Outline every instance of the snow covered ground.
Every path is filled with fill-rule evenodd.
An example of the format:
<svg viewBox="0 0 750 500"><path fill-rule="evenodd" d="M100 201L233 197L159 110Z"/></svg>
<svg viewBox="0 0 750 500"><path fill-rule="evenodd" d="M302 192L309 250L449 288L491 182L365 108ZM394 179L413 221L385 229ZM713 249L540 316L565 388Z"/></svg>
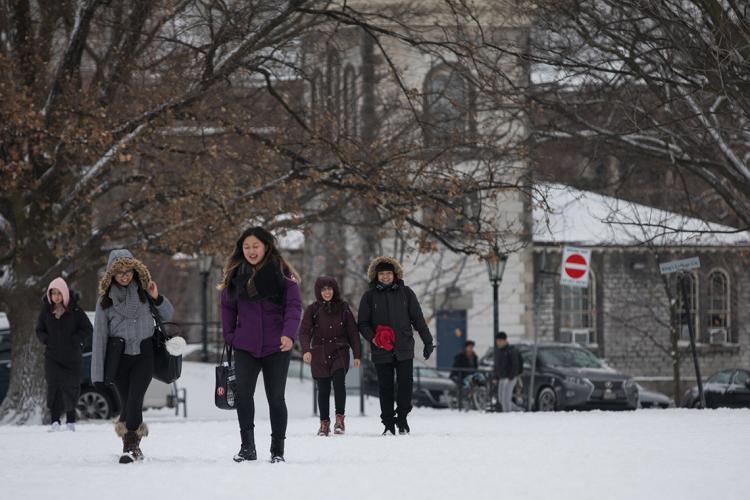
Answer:
<svg viewBox="0 0 750 500"><path fill-rule="evenodd" d="M318 424L312 414L311 383L290 379L287 396L290 412L286 465L266 463L270 429L260 383L256 438L261 460L256 463L234 464L231 459L239 444L235 414L212 408L213 367L187 362L182 382L189 390L189 420L178 418L164 410L146 412L152 434L142 442L146 463L126 466L117 464L118 442L110 424L80 424L78 432L48 434L44 427L0 427L0 498L11 500L95 498L108 499L203 500L221 498L264 499L379 499L389 498L474 500L479 499L745 499L750 488L750 476L747 472L750 455L749 410L698 411L694 410L643 411L627 413L491 414L460 414L448 411L416 410L410 419L414 434L404 437L381 437L375 400L368 400L366 417L358 417L358 400L349 399L348 436L323 438L313 436Z"/></svg>

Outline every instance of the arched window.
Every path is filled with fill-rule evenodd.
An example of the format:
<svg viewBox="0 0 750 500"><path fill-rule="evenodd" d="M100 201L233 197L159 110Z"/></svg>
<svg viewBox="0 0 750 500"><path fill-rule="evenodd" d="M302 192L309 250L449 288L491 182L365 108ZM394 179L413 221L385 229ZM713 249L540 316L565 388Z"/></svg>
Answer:
<svg viewBox="0 0 750 500"><path fill-rule="evenodd" d="M424 107L425 139L428 145L444 144L449 140L448 144L464 140L469 128L470 112L470 94L468 81L459 71L447 65L443 65L433 68L427 75L424 85Z"/></svg>
<svg viewBox="0 0 750 500"><path fill-rule="evenodd" d="M326 72L325 104L324 108L326 112L326 120L330 127L331 136L333 137L340 129L341 108L340 104L341 92L341 63L338 55L334 50L330 50L327 55Z"/></svg>
<svg viewBox="0 0 750 500"><path fill-rule="evenodd" d="M688 280L687 291L688 302L690 305L690 316L686 313L683 293L680 287L680 280L676 276L672 281L673 293L676 301L675 316L674 320L679 332L679 341L690 341L688 318L692 318L692 320L695 331L696 340L700 340L699 301L698 285L699 281L696 273L685 274L682 279Z"/></svg>
<svg viewBox="0 0 750 500"><path fill-rule="evenodd" d="M583 344L596 344L596 280L594 272L589 270L589 286L585 288L565 286L559 286L559 308L558 312L559 322L559 341Z"/></svg>
<svg viewBox="0 0 750 500"><path fill-rule="evenodd" d="M347 65L344 71L342 99L343 99L343 117L342 124L344 133L350 138L356 138L358 131L358 115L357 111L358 95L356 73L353 65Z"/></svg>
<svg viewBox="0 0 750 500"><path fill-rule="evenodd" d="M323 76L320 71L316 70L312 76L310 84L310 123L313 128L316 128L320 123L320 115L324 106L325 94Z"/></svg>
<svg viewBox="0 0 750 500"><path fill-rule="evenodd" d="M707 307L706 312L709 331L709 341L712 343L722 343L731 341L730 334L730 296L729 279L728 275L725 271L716 269L710 273L708 279L708 286Z"/></svg>

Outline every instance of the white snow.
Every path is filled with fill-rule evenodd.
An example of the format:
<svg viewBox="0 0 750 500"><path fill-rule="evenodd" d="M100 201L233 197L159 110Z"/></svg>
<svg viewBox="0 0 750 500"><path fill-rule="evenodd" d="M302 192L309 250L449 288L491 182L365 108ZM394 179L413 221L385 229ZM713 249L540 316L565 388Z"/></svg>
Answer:
<svg viewBox="0 0 750 500"><path fill-rule="evenodd" d="M0 490L2 498L31 500L55 498L152 499L208 500L217 498L327 500L354 498L358 500L393 498L426 499L553 499L662 500L667 498L740 500L746 498L750 477L746 472L750 435L747 431L748 410L674 410L619 413L486 414L416 409L411 416L412 436L381 437L375 400L368 400L367 417L359 417L355 397L348 401L347 436L323 438L313 436L318 424L311 414L311 383L290 379L287 392L290 415L285 465L267 464L270 428L261 383L257 392L256 440L260 459L257 463L234 464L231 459L239 444L235 413L211 408L213 367L186 362L183 383L189 390L189 420L174 417L164 410L146 413L152 434L142 442L146 463L124 466L117 464L118 442L110 424L80 424L76 433L49 433L41 426L0 426Z"/></svg>
<svg viewBox="0 0 750 500"><path fill-rule="evenodd" d="M568 243L582 245L639 245L643 244L664 245L738 245L750 243L750 232L738 231L734 228L697 219L611 197L576 189L558 184L538 184L536 188L536 198L533 210L534 229L533 240L538 243Z"/></svg>

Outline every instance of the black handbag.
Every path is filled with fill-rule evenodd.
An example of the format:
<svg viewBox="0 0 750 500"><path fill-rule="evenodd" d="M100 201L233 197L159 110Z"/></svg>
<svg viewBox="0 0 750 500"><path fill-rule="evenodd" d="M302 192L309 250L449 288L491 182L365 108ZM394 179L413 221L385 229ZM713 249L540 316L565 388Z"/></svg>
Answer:
<svg viewBox="0 0 750 500"><path fill-rule="evenodd" d="M180 377L182 368L182 355L176 356L169 353L166 347L166 343L169 338L160 315L151 297L148 298L150 308L155 324L153 339L154 355L154 367L153 378L165 383L170 384L174 382Z"/></svg>
<svg viewBox="0 0 750 500"><path fill-rule="evenodd" d="M108 337L105 354L104 373L104 384L109 385L115 384L114 383L121 357L125 349L125 340L120 337Z"/></svg>
<svg viewBox="0 0 750 500"><path fill-rule="evenodd" d="M225 343L220 363L215 369L216 375L215 390L214 394L216 407L220 409L231 410L236 409L236 402L235 398L236 390L236 383L235 370L232 359L233 351L233 347Z"/></svg>

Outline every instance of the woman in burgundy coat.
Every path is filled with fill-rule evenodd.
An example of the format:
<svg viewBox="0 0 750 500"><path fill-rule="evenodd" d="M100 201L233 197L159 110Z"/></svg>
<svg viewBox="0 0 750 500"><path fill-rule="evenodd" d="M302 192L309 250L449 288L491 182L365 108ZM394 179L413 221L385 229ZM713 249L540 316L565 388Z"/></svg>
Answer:
<svg viewBox="0 0 750 500"><path fill-rule="evenodd" d="M344 434L345 430L344 418L346 397L345 377L349 367L350 347L354 354L354 368L360 368L361 347L357 324L348 304L342 300L338 284L334 277L322 276L316 280L315 287L316 302L307 307L302 320L299 337L306 363L311 363L312 373L318 384L318 399L320 411L320 421L319 436L328 436L330 432L329 402L332 383L334 388L336 418L334 434Z"/></svg>

